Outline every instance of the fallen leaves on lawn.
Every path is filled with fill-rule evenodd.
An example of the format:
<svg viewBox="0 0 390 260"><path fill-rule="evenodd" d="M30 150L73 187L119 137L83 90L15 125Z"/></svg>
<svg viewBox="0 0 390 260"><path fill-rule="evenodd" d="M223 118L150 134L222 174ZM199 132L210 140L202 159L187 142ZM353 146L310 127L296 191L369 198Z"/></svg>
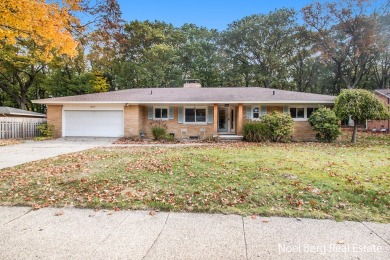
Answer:
<svg viewBox="0 0 390 260"><path fill-rule="evenodd" d="M372 157L367 161L370 167L380 169L381 174L369 174L364 160L354 164L354 149L347 158L345 147L339 148L332 144L311 143L307 144L259 144L239 143L237 144L213 144L200 147L163 148L140 148L136 147L102 148L71 154L27 164L19 167L0 170L0 203L29 205L37 209L51 205L62 207L67 205L118 210L129 208L182 211L258 214L269 213L296 216L332 216L332 211L349 216L358 216L358 211L350 213L346 211L363 207L365 211L369 212L368 204L376 209L389 208L388 199L389 194L383 187L389 180L385 167L389 164L387 159ZM342 210L342 203L348 203L348 209ZM345 198L351 195L354 201ZM347 172L342 165L348 165ZM364 187L358 182L364 182Z"/></svg>
<svg viewBox="0 0 390 260"><path fill-rule="evenodd" d="M152 158L144 158L128 164L126 168L127 173L128 172L143 171L147 171L155 173L171 173L172 171L172 165L169 163L165 162Z"/></svg>

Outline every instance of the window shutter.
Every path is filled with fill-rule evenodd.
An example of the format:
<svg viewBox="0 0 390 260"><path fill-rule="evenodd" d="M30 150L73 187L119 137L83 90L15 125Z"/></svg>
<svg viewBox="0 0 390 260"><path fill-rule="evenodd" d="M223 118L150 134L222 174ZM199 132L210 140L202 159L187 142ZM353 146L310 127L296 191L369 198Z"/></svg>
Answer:
<svg viewBox="0 0 390 260"><path fill-rule="evenodd" d="M174 119L174 107L169 107L169 119Z"/></svg>
<svg viewBox="0 0 390 260"><path fill-rule="evenodd" d="M153 107L148 107L148 119L153 119Z"/></svg>
<svg viewBox="0 0 390 260"><path fill-rule="evenodd" d="M246 106L246 117L247 119L251 119L252 117L252 111L250 110L252 110L251 106Z"/></svg>
<svg viewBox="0 0 390 260"><path fill-rule="evenodd" d="M182 123L184 122L184 118L183 109L184 111L183 107L179 107L178 110L178 123Z"/></svg>
<svg viewBox="0 0 390 260"><path fill-rule="evenodd" d="M209 106L207 112L207 123L213 123L214 110L213 106Z"/></svg>
<svg viewBox="0 0 390 260"><path fill-rule="evenodd" d="M287 113L288 115L289 111L289 107L288 106L284 106L283 109L283 113Z"/></svg>
<svg viewBox="0 0 390 260"><path fill-rule="evenodd" d="M261 106L261 116L263 116L267 114L267 106Z"/></svg>

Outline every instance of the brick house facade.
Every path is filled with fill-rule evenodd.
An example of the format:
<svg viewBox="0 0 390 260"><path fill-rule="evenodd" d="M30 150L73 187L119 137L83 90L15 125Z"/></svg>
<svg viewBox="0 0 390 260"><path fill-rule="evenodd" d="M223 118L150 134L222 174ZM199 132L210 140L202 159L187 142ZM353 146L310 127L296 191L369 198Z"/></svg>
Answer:
<svg viewBox="0 0 390 260"><path fill-rule="evenodd" d="M368 120L367 123L367 129L372 131L372 130L376 129L376 131L384 131L389 132L390 126L390 120ZM390 111L390 89L379 89L375 91L375 93L379 100L381 100L388 108Z"/></svg>
<svg viewBox="0 0 390 260"><path fill-rule="evenodd" d="M260 88L203 88L192 85L187 88L170 88L132 89L102 93L37 100L33 102L47 105L47 121L55 127L55 137L70 136L92 136L139 137L141 133L145 133L147 137L151 135L149 128L150 121L163 120L168 128L168 132L180 139L185 131L187 136L200 136L209 137L219 135L241 135L244 120L259 120L262 115L275 111L291 114L295 122L294 140L305 141L315 140L315 133L307 120L311 113L319 106L331 106L335 103L333 96Z"/></svg>

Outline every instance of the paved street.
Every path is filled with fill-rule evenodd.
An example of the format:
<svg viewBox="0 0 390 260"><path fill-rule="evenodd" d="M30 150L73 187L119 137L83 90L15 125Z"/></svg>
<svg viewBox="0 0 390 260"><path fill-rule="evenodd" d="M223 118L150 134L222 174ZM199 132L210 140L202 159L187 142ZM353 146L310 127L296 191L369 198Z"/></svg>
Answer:
<svg viewBox="0 0 390 260"><path fill-rule="evenodd" d="M152 259L390 259L390 224L347 222L337 222L328 220L301 219L273 217L243 217L236 215L156 212L151 214L147 211L121 211L117 212L104 210L97 211L86 209L62 208L46 208L34 211L26 207L0 207L0 259Z"/></svg>

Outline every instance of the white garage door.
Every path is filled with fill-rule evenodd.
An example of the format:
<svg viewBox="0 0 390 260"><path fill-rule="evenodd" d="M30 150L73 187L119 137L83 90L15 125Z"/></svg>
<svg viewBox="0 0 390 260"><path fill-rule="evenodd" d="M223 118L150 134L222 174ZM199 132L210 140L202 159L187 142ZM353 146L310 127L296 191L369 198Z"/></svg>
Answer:
<svg viewBox="0 0 390 260"><path fill-rule="evenodd" d="M75 136L98 137L119 137L123 136L123 111L117 110L111 111L107 110L101 111L69 111L64 111L64 136Z"/></svg>

